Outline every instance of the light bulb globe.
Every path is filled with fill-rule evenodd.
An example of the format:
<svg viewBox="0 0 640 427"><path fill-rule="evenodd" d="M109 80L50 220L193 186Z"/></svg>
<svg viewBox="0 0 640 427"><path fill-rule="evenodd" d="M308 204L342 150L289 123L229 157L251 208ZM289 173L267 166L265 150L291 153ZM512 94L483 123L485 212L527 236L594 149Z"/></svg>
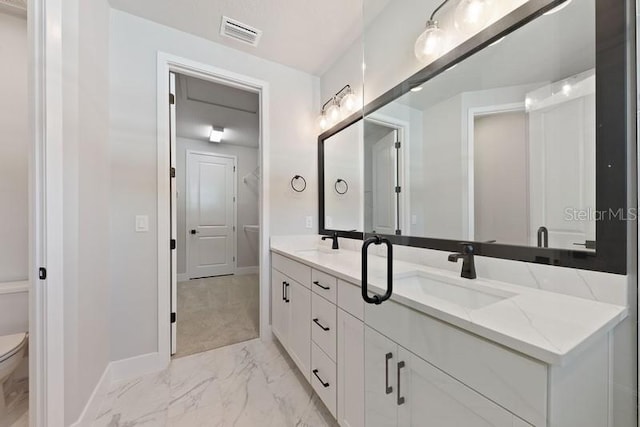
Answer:
<svg viewBox="0 0 640 427"><path fill-rule="evenodd" d="M326 116L328 117L329 123L333 125L333 124L337 123L340 117L340 111L339 106L335 103L331 103L333 104L329 106L326 111Z"/></svg>
<svg viewBox="0 0 640 427"><path fill-rule="evenodd" d="M348 113L354 112L357 109L358 105L358 101L356 95L352 92L347 94L346 94L343 98L341 102L341 107Z"/></svg>
<svg viewBox="0 0 640 427"><path fill-rule="evenodd" d="M443 47L444 41L443 32L439 27L437 21L430 21L427 22L427 26L424 32L417 38L414 48L414 52L417 59L424 63L428 63L438 58L442 54L444 46Z"/></svg>
<svg viewBox="0 0 640 427"><path fill-rule="evenodd" d="M484 28L492 17L493 11L492 4L492 0L461 0L456 9L454 15L454 23L457 30L474 33Z"/></svg>
<svg viewBox="0 0 640 427"><path fill-rule="evenodd" d="M327 129L329 125L326 115L323 113L322 113L319 118L318 121L318 125L321 131L323 131Z"/></svg>

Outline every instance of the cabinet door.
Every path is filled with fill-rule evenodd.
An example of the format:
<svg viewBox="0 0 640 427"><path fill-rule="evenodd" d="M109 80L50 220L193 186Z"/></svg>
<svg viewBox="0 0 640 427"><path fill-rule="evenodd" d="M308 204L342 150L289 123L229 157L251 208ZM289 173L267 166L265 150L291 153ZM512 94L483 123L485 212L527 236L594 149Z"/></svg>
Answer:
<svg viewBox="0 0 640 427"><path fill-rule="evenodd" d="M462 426L485 427L513 427L516 418L510 413L453 378L403 348L399 346L399 362L405 364L399 371L400 382L395 384L394 397L400 397L403 402L398 407L398 427L423 427L426 419L430 425L441 427L458 427ZM393 369L398 371L396 362Z"/></svg>
<svg viewBox="0 0 640 427"><path fill-rule="evenodd" d="M365 423L367 427L392 427L397 425L397 407L395 390L396 382L396 365L398 361L398 348L397 344L365 325L365 352L364 356L365 374Z"/></svg>
<svg viewBox="0 0 640 427"><path fill-rule="evenodd" d="M289 330L288 339L288 350L290 355L308 381L310 380L311 327L311 291L307 288L292 280L287 280L288 285L287 292L289 311L289 319L288 326Z"/></svg>
<svg viewBox="0 0 640 427"><path fill-rule="evenodd" d="M338 421L341 427L364 427L364 402L365 396L364 385L364 326L363 322L342 310L338 309L338 317L337 332L338 336L337 349L338 393Z"/></svg>
<svg viewBox="0 0 640 427"><path fill-rule="evenodd" d="M287 283L287 278L283 274L272 268L271 294L272 310L272 333L278 338L282 345L286 348L288 347L288 335L289 313L289 306L285 300L285 283Z"/></svg>

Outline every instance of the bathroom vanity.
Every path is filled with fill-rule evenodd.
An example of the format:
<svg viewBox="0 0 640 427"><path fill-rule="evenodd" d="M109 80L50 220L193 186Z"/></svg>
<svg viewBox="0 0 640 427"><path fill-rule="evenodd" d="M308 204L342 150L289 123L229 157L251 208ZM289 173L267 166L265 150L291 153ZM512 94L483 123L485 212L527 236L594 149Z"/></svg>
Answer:
<svg viewBox="0 0 640 427"><path fill-rule="evenodd" d="M341 426L424 426L426 421L433 426L587 426L600 427L609 425L611 390L611 331L628 315L626 307L483 279L462 279L452 272L403 261L394 261L394 291L390 300L380 305L363 303L360 286L360 253L353 250L333 250L324 244L293 238L273 237L271 247L272 331ZM369 291L381 295L385 290L386 260L383 256L369 255Z"/></svg>

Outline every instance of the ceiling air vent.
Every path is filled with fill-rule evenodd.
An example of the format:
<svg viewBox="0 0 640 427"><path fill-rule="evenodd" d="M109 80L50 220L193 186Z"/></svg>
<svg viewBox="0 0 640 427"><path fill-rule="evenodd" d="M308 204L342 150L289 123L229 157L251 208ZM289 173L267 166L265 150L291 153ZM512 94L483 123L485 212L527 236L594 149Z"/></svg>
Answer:
<svg viewBox="0 0 640 427"><path fill-rule="evenodd" d="M223 15L222 19L220 33L222 35L236 40L250 45L256 47L261 39L262 31L227 17Z"/></svg>

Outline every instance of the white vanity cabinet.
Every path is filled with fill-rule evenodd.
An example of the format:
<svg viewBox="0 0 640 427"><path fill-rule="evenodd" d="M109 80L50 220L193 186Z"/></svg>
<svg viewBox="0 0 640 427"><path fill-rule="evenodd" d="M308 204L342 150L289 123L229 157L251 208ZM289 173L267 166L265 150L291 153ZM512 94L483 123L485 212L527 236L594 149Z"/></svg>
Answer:
<svg viewBox="0 0 640 427"><path fill-rule="evenodd" d="M338 308L337 339L337 377L338 381L337 404L337 418L341 427L365 427L365 407L364 334L364 325L362 321L343 310ZM355 289L354 285L347 284Z"/></svg>
<svg viewBox="0 0 640 427"><path fill-rule="evenodd" d="M519 425L528 425L507 411L368 326L365 326L365 347L366 405L367 411L365 417L367 427L422 427L428 419L428 425L443 427L471 426L476 427L511 427Z"/></svg>
<svg viewBox="0 0 640 427"><path fill-rule="evenodd" d="M379 305L364 304L360 287L341 279L351 277L312 262L308 265L273 252L272 263L272 330L330 411L342 427L411 427L416 426L463 427L602 427L608 425L610 416L610 335L603 335L591 341L588 349L560 363L550 363L514 350L392 299Z"/></svg>
<svg viewBox="0 0 640 427"><path fill-rule="evenodd" d="M272 264L272 287L271 291L272 303L272 331L287 351L307 380L310 380L311 352L311 293L309 286L311 275L311 268L273 253Z"/></svg>

